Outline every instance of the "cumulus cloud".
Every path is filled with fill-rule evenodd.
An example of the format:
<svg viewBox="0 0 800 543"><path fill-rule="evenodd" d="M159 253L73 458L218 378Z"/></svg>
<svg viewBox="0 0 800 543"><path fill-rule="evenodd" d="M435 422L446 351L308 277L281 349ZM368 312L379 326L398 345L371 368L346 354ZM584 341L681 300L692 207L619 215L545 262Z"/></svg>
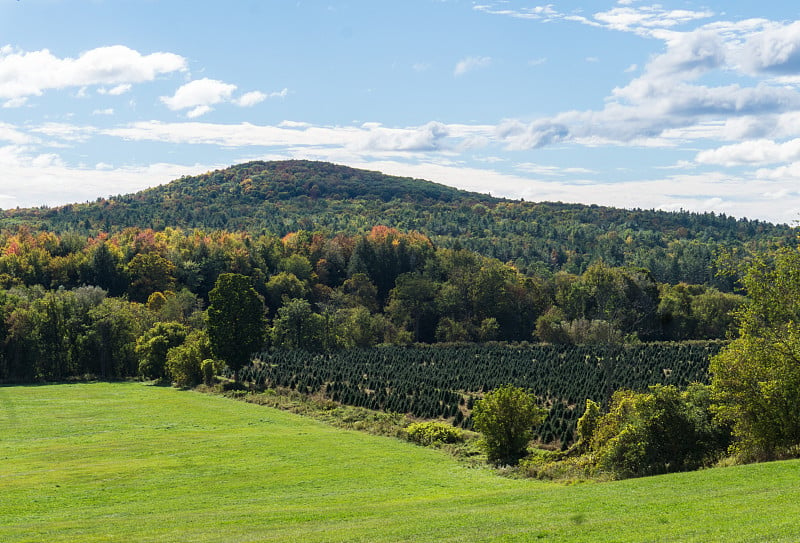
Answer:
<svg viewBox="0 0 800 543"><path fill-rule="evenodd" d="M272 93L268 95L259 91L253 91L245 93L237 98L232 97L237 89L236 85L213 79L204 78L190 82L177 89L173 96L161 96L161 101L170 109L174 111L189 109L186 115L190 118L197 118L213 110L212 106L222 103L231 103L241 107L251 107L269 98L284 97L288 95L288 89L285 88L281 91Z"/></svg>
<svg viewBox="0 0 800 543"><path fill-rule="evenodd" d="M525 124L516 120L509 120L502 123L497 127L496 136L507 144L508 150L534 149L565 140L569 135L569 129L564 125L545 120Z"/></svg>
<svg viewBox="0 0 800 543"><path fill-rule="evenodd" d="M118 89L125 88L121 86L155 80L156 76L186 70L187 63L183 57L170 53L160 52L144 55L121 44L93 49L83 53L78 58L59 58L46 49L31 52L15 51L8 47L0 48L0 98L6 98L12 101L31 96L41 96L46 90L99 85L116 85Z"/></svg>
<svg viewBox="0 0 800 543"><path fill-rule="evenodd" d="M667 11L659 7L625 7L595 15L595 21L608 28L626 31L642 30L639 34L663 40L665 49L648 60L639 75L624 85L611 90L602 110L568 111L527 123L512 121L501 124L497 135L507 141L509 149L529 149L564 141L585 145L611 144L661 146L673 146L686 141L719 138L724 140L792 138L800 134L800 87L783 83L793 74L800 84L800 23L782 24L756 19L734 22L712 22L690 31L664 30L710 16L710 12ZM736 83L713 86L699 83L709 76L721 75L727 78L730 73L740 76ZM559 13L550 13L548 17L560 17Z"/></svg>
<svg viewBox="0 0 800 543"><path fill-rule="evenodd" d="M10 143L18 145L28 144L33 142L34 138L20 131L16 126L9 124L0 122L0 141L4 141Z"/></svg>
<svg viewBox="0 0 800 543"><path fill-rule="evenodd" d="M800 71L800 21L786 25L771 23L763 30L748 37L742 46L737 50L739 65L744 72L751 74L763 73L779 75L797 75Z"/></svg>
<svg viewBox="0 0 800 543"><path fill-rule="evenodd" d="M720 147L715 149L703 151L697 154L696 159L697 163L727 166L754 165L763 165L784 162L792 162L800 160L800 139L795 139L782 143L778 143L774 141L761 139L744 142Z"/></svg>
<svg viewBox="0 0 800 543"><path fill-rule="evenodd" d="M170 181L183 175L198 174L223 165L187 165L159 163L142 166L120 167L109 169L107 165L100 163L95 166L79 167L69 165L57 155L52 153L41 153L28 146L0 146L0 168L5 174L0 180L0 208L22 207L45 205L54 205L93 200L99 196L109 196L109 187L113 187L114 194L130 193Z"/></svg>
<svg viewBox="0 0 800 543"><path fill-rule="evenodd" d="M212 110L211 106L223 102L229 101L238 86L207 78L192 81L178 88L172 97L162 96L161 101L170 109L174 111L186 109L191 109L187 116L192 117L197 117Z"/></svg>
<svg viewBox="0 0 800 543"><path fill-rule="evenodd" d="M481 56L475 57L467 57L459 61L454 68L454 76L461 76L471 71L487 67L491 64L492 60L491 57Z"/></svg>
<svg viewBox="0 0 800 543"><path fill-rule="evenodd" d="M236 104L242 107L250 107L262 102L268 98L267 95L259 91L254 91L243 94L242 96L235 100Z"/></svg>
<svg viewBox="0 0 800 543"><path fill-rule="evenodd" d="M377 151L434 151L441 148L442 140L450 134L447 127L441 123L431 122L420 127L411 129L392 129L374 125L365 125L367 132L361 143L360 148Z"/></svg>

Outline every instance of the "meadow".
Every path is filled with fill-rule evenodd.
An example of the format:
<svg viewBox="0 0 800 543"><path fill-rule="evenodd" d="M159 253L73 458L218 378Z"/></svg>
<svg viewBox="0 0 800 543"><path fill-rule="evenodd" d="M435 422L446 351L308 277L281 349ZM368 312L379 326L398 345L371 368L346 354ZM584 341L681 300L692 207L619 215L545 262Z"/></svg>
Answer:
<svg viewBox="0 0 800 543"><path fill-rule="evenodd" d="M438 450L422 448L400 440L338 429L300 416L222 397L136 383L90 383L0 388L0 542L121 541L590 541L796 541L800 539L800 462L794 461L714 469L698 472L614 482L568 485L501 477L490 469L466 466Z"/></svg>

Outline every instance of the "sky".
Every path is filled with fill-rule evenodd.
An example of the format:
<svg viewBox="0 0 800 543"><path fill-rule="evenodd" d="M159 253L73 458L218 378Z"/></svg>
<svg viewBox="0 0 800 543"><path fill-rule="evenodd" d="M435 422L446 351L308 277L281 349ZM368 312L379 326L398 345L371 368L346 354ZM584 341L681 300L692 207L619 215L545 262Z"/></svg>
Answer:
<svg viewBox="0 0 800 543"><path fill-rule="evenodd" d="M0 208L52 206L133 192L180 178L252 160L313 159L429 180L472 191L529 201L559 201L647 209L705 211L795 225L800 219L800 4L794 1L680 0L657 3L634 0L555 1L548 4L515 0L290 1L266 0L0 0Z"/></svg>

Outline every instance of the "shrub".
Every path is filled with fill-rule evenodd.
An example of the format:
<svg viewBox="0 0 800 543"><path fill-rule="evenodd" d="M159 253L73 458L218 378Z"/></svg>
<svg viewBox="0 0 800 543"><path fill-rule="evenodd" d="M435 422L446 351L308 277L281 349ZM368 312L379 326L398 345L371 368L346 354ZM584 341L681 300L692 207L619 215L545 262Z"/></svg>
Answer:
<svg viewBox="0 0 800 543"><path fill-rule="evenodd" d="M409 440L422 445L427 445L462 442L464 440L463 431L444 422L420 422L409 425L405 430Z"/></svg>
<svg viewBox="0 0 800 543"><path fill-rule="evenodd" d="M526 453L528 444L533 436L534 427L540 425L545 419L547 411L537 406L536 397L523 389L511 385L507 385L487 393L485 397L475 403L473 413L474 427L483 434L483 442L489 461L499 464L515 465Z"/></svg>
<svg viewBox="0 0 800 543"><path fill-rule="evenodd" d="M190 333L183 344L168 350L166 366L174 382L181 386L191 386L199 384L206 377L201 368L202 362L210 356L211 352L208 337L204 331L197 330Z"/></svg>
<svg viewBox="0 0 800 543"><path fill-rule="evenodd" d="M591 441L592 452L597 455L597 465L600 470L612 473L619 477L631 477L691 470L710 464L726 449L730 439L729 428L714 421L710 409L710 392L708 386L693 384L682 392L673 386L652 386L647 394L623 390L614 393L609 411L598 420Z"/></svg>
<svg viewBox="0 0 800 543"><path fill-rule="evenodd" d="M212 385L214 380L214 376L219 373L221 363L219 363L213 359L206 358L202 361L200 367L201 372L204 384L208 386Z"/></svg>

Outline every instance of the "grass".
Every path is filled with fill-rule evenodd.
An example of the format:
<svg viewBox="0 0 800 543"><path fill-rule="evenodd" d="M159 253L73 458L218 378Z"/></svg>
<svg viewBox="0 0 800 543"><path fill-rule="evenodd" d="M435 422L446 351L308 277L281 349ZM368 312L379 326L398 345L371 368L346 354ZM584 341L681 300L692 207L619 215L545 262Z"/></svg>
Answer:
<svg viewBox="0 0 800 543"><path fill-rule="evenodd" d="M215 396L133 383L111 384L85 384L0 388L0 541L234 541L702 541L800 541L800 462L780 462L618 482L566 486L543 482L502 478L487 469L471 468L440 451L418 447L400 440L339 429L290 413Z"/></svg>

